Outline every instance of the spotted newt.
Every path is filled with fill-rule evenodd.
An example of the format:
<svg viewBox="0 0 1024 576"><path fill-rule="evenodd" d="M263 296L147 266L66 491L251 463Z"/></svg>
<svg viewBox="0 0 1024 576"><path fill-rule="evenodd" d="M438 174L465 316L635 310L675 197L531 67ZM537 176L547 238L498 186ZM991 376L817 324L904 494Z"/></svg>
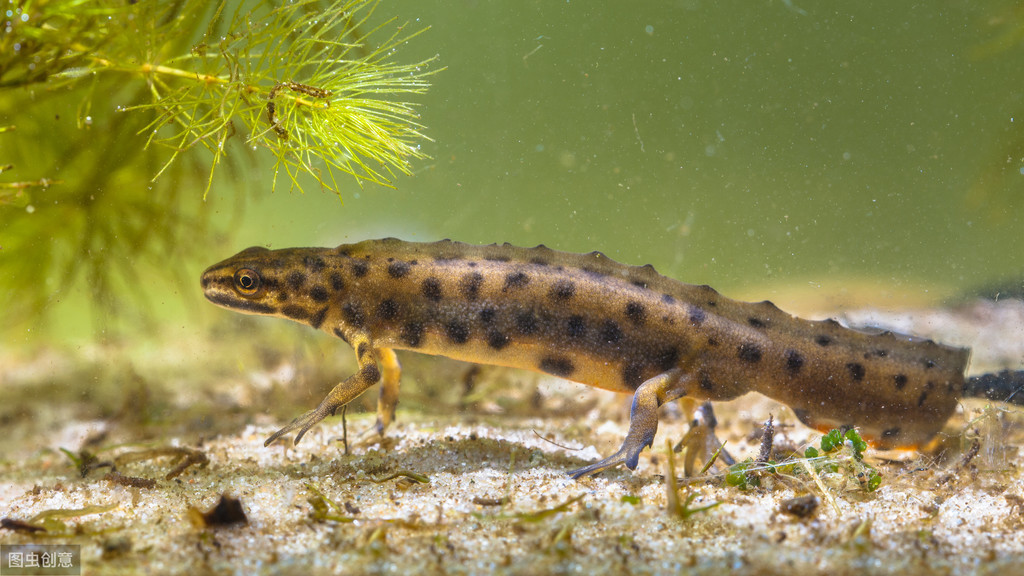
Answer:
<svg viewBox="0 0 1024 576"><path fill-rule="evenodd" d="M657 407L676 399L725 400L755 391L789 405L799 420L819 430L855 425L880 448L915 447L928 442L942 427L963 395L1006 393L1022 376L964 381L970 351L888 332L873 334L846 328L833 320L808 321L786 314L770 302L748 303L727 299L708 286L690 285L659 275L652 266L625 266L600 253L572 254L541 247L525 248L503 245L476 246L457 242L412 243L390 238L328 248L248 249L205 270L200 282L210 302L239 312L289 318L341 338L355 349L359 370L335 387L318 406L269 437L267 445L296 429L295 444L312 427L380 381L376 429L381 434L393 419L398 399L400 371L396 348L479 363L530 369L604 389L633 394L629 431L620 449L608 458L569 473L576 478L622 463L634 470L641 451L652 444L658 422Z"/></svg>

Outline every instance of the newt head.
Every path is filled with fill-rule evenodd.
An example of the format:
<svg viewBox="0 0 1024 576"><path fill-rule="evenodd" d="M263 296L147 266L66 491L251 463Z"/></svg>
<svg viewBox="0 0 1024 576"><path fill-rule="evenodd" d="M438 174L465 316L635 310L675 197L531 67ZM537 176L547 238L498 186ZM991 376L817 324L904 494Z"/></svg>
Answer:
<svg viewBox="0 0 1024 576"><path fill-rule="evenodd" d="M201 284L205 297L214 304L240 312L252 314L273 315L278 313L278 303L287 300L286 285L284 277L288 272L287 261L279 258L271 258L272 251L262 247L252 247L206 269L201 276Z"/></svg>

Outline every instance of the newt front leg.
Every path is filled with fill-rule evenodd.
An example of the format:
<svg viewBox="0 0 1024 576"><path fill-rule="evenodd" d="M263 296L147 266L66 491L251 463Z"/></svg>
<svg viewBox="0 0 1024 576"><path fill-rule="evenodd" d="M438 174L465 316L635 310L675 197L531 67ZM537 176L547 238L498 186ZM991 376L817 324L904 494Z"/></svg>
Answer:
<svg viewBox="0 0 1024 576"><path fill-rule="evenodd" d="M289 432L298 429L299 431L294 440L294 445L298 443L309 429L353 400L381 379L381 371L378 365L378 355L385 369L385 388L390 389L382 391L381 405L393 414L394 406L397 402L398 363L393 352L389 349L374 349L366 334L357 334L349 340L356 351L359 370L332 389L316 408L295 419L289 424L276 432L265 441L266 447ZM391 418L379 415L378 428L381 432ZM384 399L386 391L388 399L392 398L392 388L394 401Z"/></svg>
<svg viewBox="0 0 1024 576"><path fill-rule="evenodd" d="M394 351L389 348L382 348L377 350L377 357L382 369L381 388L378 400L376 431L381 436L394 418L399 398L401 367Z"/></svg>

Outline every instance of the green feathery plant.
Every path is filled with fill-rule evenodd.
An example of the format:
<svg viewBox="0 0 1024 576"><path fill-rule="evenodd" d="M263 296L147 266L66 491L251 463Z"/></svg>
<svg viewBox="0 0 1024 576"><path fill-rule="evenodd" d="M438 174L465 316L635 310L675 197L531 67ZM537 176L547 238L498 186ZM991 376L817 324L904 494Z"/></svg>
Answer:
<svg viewBox="0 0 1024 576"><path fill-rule="evenodd" d="M237 7L223 37L208 31L202 44L159 65L143 64L127 68L101 59L95 65L146 76L154 101L133 108L157 110L158 116L146 127L150 141L168 145L173 151L168 164L182 152L200 144L212 153L211 176L240 122L247 134L246 144L270 149L276 156L274 187L279 169L284 169L296 187L300 173L311 174L325 189L340 190L334 175L339 171L354 176L356 180L388 185L395 169L409 174L409 159L426 157L414 142L422 138L416 114L407 103L384 100L382 96L423 93L427 89L425 62L410 65L392 63L387 60L396 48L418 32L402 36L403 26L374 48L368 50L362 42L393 22L389 21L363 34L376 3L359 0L340 1L321 11L314 0L306 0L266 9L266 15L247 11L244 4ZM221 4L210 23L219 21L226 6ZM171 133L160 135L165 125Z"/></svg>
<svg viewBox="0 0 1024 576"><path fill-rule="evenodd" d="M5 301L4 329L40 319L75 286L84 287L94 304L98 328L107 328L110 319L134 311L145 320L145 289L153 275L174 276L186 268L189 247L210 234L200 202L215 186L232 190L264 181L273 189L282 170L295 190L308 181L342 196L339 174L387 186L397 173L409 173L411 160L426 157L417 144L424 138L414 110L403 98L426 91L429 61L401 65L393 60L398 48L420 32L374 15L378 0L221 0L152 0L138 3L109 0L39 0L7 3L0 42L0 300ZM191 290L191 282L177 276L179 291ZM138 297L133 308L124 296L134 291ZM266 170L267 178L243 177Z"/></svg>

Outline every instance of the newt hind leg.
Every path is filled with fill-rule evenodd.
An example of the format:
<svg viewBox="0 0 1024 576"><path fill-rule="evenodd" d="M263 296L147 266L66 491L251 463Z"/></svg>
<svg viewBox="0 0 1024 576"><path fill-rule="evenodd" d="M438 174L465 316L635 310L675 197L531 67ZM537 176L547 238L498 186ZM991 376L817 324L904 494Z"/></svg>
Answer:
<svg viewBox="0 0 1024 576"><path fill-rule="evenodd" d="M718 452L718 459L727 466L734 465L735 461L717 438L715 431L717 421L710 401L705 401L695 408L688 411L693 414L689 430L674 448L674 452L681 452L685 447L686 453L684 459L684 475L688 477L693 476L698 461L707 462Z"/></svg>
<svg viewBox="0 0 1024 576"><path fill-rule="evenodd" d="M657 411L660 406L686 395L691 378L688 374L679 369L672 369L650 379L641 384L634 393L630 416L630 425L625 439L618 451L612 455L596 463L569 472L569 476L576 480L585 475L596 474L606 469L624 463L631 471L638 465L639 455L643 449L652 445L658 423Z"/></svg>

